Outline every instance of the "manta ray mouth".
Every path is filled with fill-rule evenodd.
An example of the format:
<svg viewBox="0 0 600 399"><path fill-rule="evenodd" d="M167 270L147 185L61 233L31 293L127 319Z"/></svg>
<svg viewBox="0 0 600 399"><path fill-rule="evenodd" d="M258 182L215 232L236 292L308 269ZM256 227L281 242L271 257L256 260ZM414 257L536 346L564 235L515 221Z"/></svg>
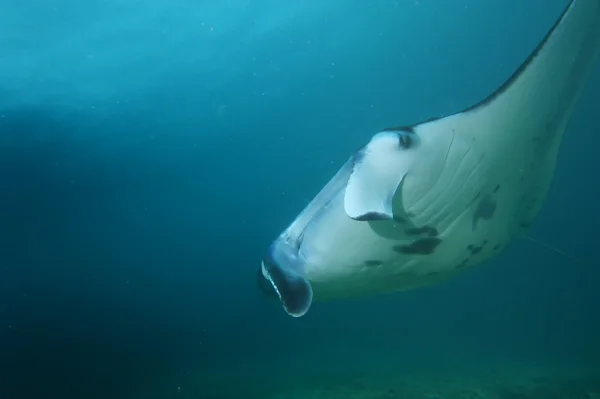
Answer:
<svg viewBox="0 0 600 399"><path fill-rule="evenodd" d="M268 256L262 262L260 271L263 276L270 284L272 289L279 298L286 313L294 317L300 317L306 314L311 306L313 294L311 285L306 279L288 266L279 264Z"/></svg>
<svg viewBox="0 0 600 399"><path fill-rule="evenodd" d="M257 276L257 284L260 291L266 296L271 299L279 299L279 295L277 291L273 286L270 279L265 276L263 270L262 266L257 269L256 278Z"/></svg>

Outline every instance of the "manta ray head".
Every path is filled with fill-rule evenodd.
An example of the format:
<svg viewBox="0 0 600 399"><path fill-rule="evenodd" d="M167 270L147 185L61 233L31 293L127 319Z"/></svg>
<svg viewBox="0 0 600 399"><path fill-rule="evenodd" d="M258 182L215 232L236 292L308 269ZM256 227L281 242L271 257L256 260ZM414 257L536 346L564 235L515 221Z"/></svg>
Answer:
<svg viewBox="0 0 600 399"><path fill-rule="evenodd" d="M408 255L430 254L440 242L437 226L431 223L431 210L449 209L443 193L457 186L448 183L459 156L450 156L456 146L453 131L442 128L431 130L420 125L414 128L401 128L385 129L375 134L368 143L356 152L279 237L271 244L257 272L259 289L269 296L278 298L288 314L294 317L302 317L309 309L313 299L313 282L318 281L321 288L325 282L346 278L354 273L353 263L371 249L365 247L361 235L367 222L379 237L394 239L408 239L414 242L388 249ZM338 237L342 231L352 243L340 242Z"/></svg>

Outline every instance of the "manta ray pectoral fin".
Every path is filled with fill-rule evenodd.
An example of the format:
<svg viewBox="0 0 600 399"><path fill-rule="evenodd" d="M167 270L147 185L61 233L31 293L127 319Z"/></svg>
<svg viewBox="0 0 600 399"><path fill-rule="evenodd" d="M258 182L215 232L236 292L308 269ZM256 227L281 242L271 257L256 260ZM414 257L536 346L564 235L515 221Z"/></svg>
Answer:
<svg viewBox="0 0 600 399"><path fill-rule="evenodd" d="M268 254L264 259L261 266L261 272L263 276L271 285L274 291L279 298L286 312L293 317L301 317L308 311L311 305L313 294L311 284L302 274L303 265L297 254L289 244L280 238L271 247ZM265 288L259 281L259 286L266 292Z"/></svg>
<svg viewBox="0 0 600 399"><path fill-rule="evenodd" d="M413 157L410 151L417 139L416 135L409 131L384 131L376 134L366 146L355 154L353 169L346 187L344 199L344 208L347 215L353 219L363 221L386 220L402 220L406 217L401 210L394 209L394 198L397 191L401 189L401 185Z"/></svg>

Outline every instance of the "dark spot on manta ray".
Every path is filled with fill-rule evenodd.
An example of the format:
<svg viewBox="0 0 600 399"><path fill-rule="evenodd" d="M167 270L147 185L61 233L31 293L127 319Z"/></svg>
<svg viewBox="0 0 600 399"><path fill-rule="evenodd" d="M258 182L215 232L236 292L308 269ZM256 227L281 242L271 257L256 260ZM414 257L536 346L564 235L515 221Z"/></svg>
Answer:
<svg viewBox="0 0 600 399"><path fill-rule="evenodd" d="M412 255L428 255L433 253L442 240L436 237L429 237L416 240L410 244L406 245L395 245L393 248L394 251L401 254Z"/></svg>
<svg viewBox="0 0 600 399"><path fill-rule="evenodd" d="M411 134L398 134L398 145L403 149L409 149L411 148L413 144L413 140L411 136Z"/></svg>
<svg viewBox="0 0 600 399"><path fill-rule="evenodd" d="M499 249L499 245L498 244L494 246L493 249L495 251Z"/></svg>
<svg viewBox="0 0 600 399"><path fill-rule="evenodd" d="M486 198L482 199L478 207L476 214L478 217L483 219L488 220L492 218L495 212L496 208L496 203L492 200L490 198L486 197Z"/></svg>
<svg viewBox="0 0 600 399"><path fill-rule="evenodd" d="M525 222L521 222L523 223L520 223L520 227L525 228L529 228L531 226L530 223Z"/></svg>
<svg viewBox="0 0 600 399"><path fill-rule="evenodd" d="M471 255L475 255L481 252L487 243L489 241L485 240L484 241L481 246L477 246L472 244L469 244L466 248L469 252L470 250Z"/></svg>
<svg viewBox="0 0 600 399"><path fill-rule="evenodd" d="M357 221L380 221L389 220L389 216L376 212L368 212L356 218Z"/></svg>
<svg viewBox="0 0 600 399"><path fill-rule="evenodd" d="M374 267L379 266L383 264L383 262L378 260L367 260L365 261L364 262L365 266L372 267Z"/></svg>
<svg viewBox="0 0 600 399"><path fill-rule="evenodd" d="M493 216L495 212L496 208L496 202L491 199L489 195L485 195L481 200L473 216L473 222L472 227L473 231L476 230L479 219L490 220Z"/></svg>
<svg viewBox="0 0 600 399"><path fill-rule="evenodd" d="M423 227L419 227L409 228L405 230L405 234L410 235L418 235L425 234L429 236L430 237L434 237L438 235L438 230L434 227L429 226L425 226Z"/></svg>
<svg viewBox="0 0 600 399"><path fill-rule="evenodd" d="M468 258L466 259L464 259L461 263L456 266L455 265L455 269L460 269L465 267L469 261L470 259Z"/></svg>
<svg viewBox="0 0 600 399"><path fill-rule="evenodd" d="M497 193L500 188L500 184L497 184L493 191L494 194Z"/></svg>
<svg viewBox="0 0 600 399"><path fill-rule="evenodd" d="M482 192L478 192L475 197L471 200L468 206L470 207L479 197L480 199L481 193Z"/></svg>

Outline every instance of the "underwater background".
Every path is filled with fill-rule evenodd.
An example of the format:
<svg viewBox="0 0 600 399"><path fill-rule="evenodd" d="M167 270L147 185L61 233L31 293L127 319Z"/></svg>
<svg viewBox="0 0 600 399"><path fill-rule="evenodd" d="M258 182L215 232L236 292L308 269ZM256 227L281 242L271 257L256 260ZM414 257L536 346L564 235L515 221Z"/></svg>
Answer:
<svg viewBox="0 0 600 399"><path fill-rule="evenodd" d="M566 0L341 1L205 0L0 0L0 399L49 398L213 399L284 398L445 399L600 398L600 276L598 249L600 178L599 136L600 66L596 69L566 132L551 193L529 236L566 254L562 257L538 243L521 238L493 260L436 286L394 294L314 304L305 318L287 317L279 302L266 297L257 287L257 270L267 247L357 148L380 129L456 112L481 100L506 80L542 39L566 5Z"/></svg>

